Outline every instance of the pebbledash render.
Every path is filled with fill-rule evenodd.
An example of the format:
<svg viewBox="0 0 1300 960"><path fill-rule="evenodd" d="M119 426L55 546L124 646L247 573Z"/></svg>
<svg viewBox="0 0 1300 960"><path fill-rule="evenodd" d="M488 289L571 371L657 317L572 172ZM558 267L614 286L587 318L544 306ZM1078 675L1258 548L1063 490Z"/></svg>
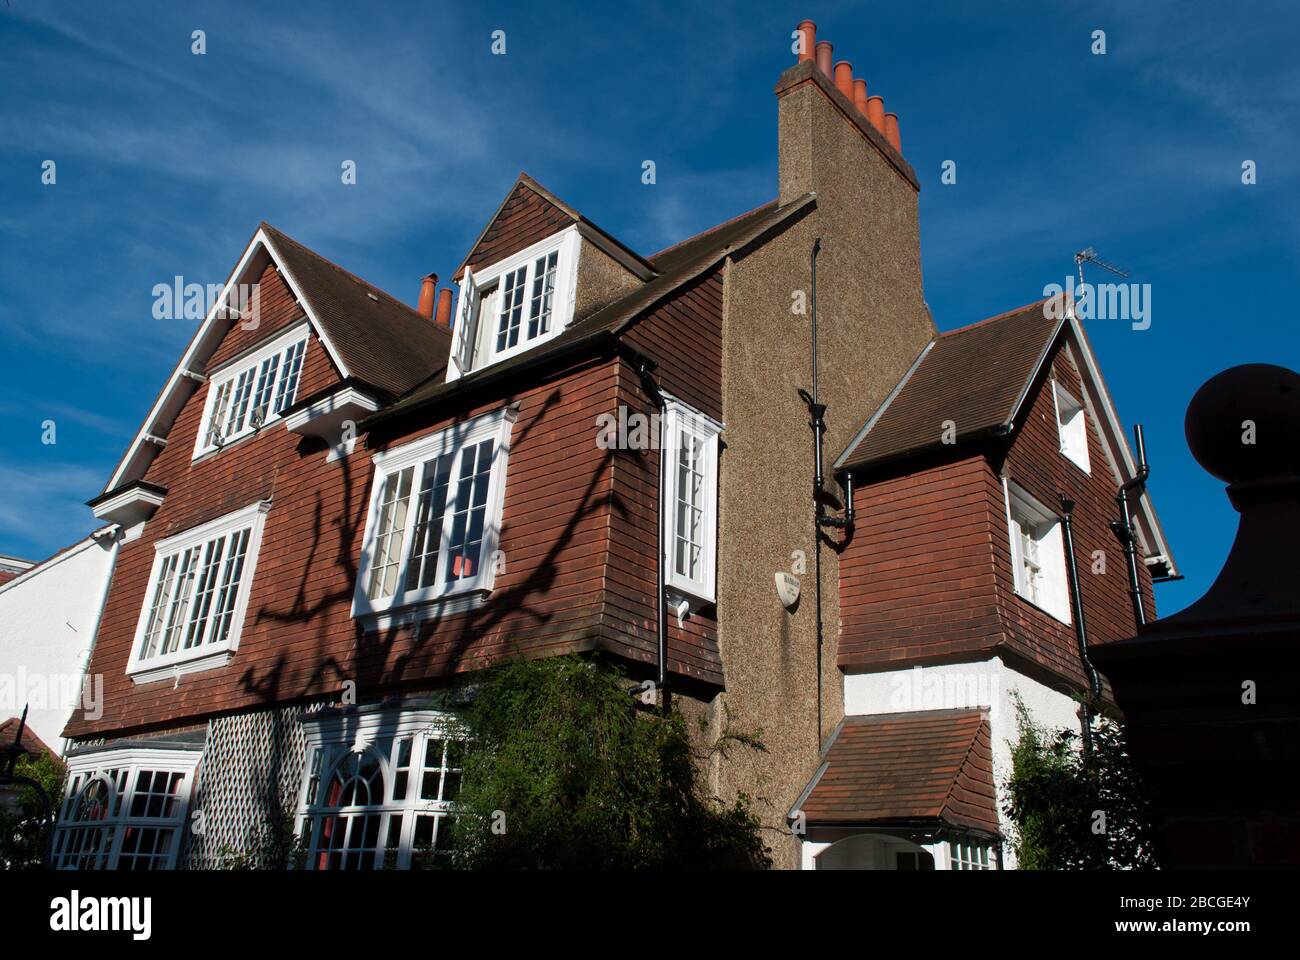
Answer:
<svg viewBox="0 0 1300 960"><path fill-rule="evenodd" d="M1060 495L1069 496L1088 638L1102 644L1131 634L1133 622L1115 495L1138 470L1083 330L1064 303L1040 303L938 335L922 295L916 175L902 155L898 122L804 22L807 51L776 83L779 182L772 201L650 257L636 252L522 174L454 273L456 294L427 277L415 310L262 223L102 493L91 502L98 517L119 527L120 549L88 672L104 677L100 716L75 714L68 725L70 782L53 848L57 867L208 867L249 850L270 818L292 817L313 869L421 866L434 856L459 783L456 678L510 658L603 651L639 679L665 679L675 707L704 720L704 740L735 730L760 734L768 751L714 756L707 777L718 797L751 796L780 868L988 869L1010 864L999 800L1018 694L1041 723L1077 727L1077 698L1087 686L1065 556ZM1151 580L1178 576L1147 494L1131 495L1140 593L1151 612ZM824 416L822 493L814 504L813 389Z"/></svg>

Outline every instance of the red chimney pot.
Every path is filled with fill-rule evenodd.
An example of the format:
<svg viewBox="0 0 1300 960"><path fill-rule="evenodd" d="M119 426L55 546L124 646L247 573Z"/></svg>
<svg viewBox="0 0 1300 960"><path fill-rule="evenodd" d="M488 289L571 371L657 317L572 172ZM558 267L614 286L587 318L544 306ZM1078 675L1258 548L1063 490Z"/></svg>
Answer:
<svg viewBox="0 0 1300 960"><path fill-rule="evenodd" d="M436 314L434 322L444 327L450 327L450 320L451 316L453 295L450 287L445 287L438 291L437 306Z"/></svg>
<svg viewBox="0 0 1300 960"><path fill-rule="evenodd" d="M868 98L867 107L867 116L872 125L884 136L885 131L885 123L884 119L885 115L883 98L879 95L873 95Z"/></svg>
<svg viewBox="0 0 1300 960"><path fill-rule="evenodd" d="M805 19L799 23L797 30L801 35L802 45L797 57L797 62L802 62L813 60L815 56L816 38L816 25L814 21Z"/></svg>
<svg viewBox="0 0 1300 960"><path fill-rule="evenodd" d="M851 63L847 61L839 61L834 68L834 81L836 88L851 101L853 100L853 72Z"/></svg>
<svg viewBox="0 0 1300 960"><path fill-rule="evenodd" d="M423 278L417 309L417 312L426 318L430 318L433 316L435 292L438 278L436 273L431 273Z"/></svg>
<svg viewBox="0 0 1300 960"><path fill-rule="evenodd" d="M832 64L833 48L831 43L825 40L816 42L816 63L818 67L828 78L832 76Z"/></svg>
<svg viewBox="0 0 1300 960"><path fill-rule="evenodd" d="M885 137L894 149L901 155L901 142L898 118L895 113L886 113L884 117L884 128Z"/></svg>
<svg viewBox="0 0 1300 960"><path fill-rule="evenodd" d="M861 79L855 79L853 83L853 100L856 108L861 115L865 118L867 115L867 105L868 97L866 80Z"/></svg>

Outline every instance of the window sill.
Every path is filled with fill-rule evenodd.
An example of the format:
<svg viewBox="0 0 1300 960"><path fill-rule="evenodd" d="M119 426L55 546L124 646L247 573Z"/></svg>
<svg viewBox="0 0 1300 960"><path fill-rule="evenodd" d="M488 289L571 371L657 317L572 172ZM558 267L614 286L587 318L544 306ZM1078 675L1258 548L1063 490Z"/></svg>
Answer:
<svg viewBox="0 0 1300 960"><path fill-rule="evenodd" d="M1013 591L1015 596L1031 607L1050 617L1063 625L1070 626L1072 621L1068 616L1063 618L1056 613L1041 605L1018 589Z"/></svg>
<svg viewBox="0 0 1300 960"><path fill-rule="evenodd" d="M446 615L477 609L485 604L491 593L490 589L476 589L427 600L422 600L378 610L358 610L354 604L353 617L367 634L396 627L417 626L426 621Z"/></svg>
<svg viewBox="0 0 1300 960"><path fill-rule="evenodd" d="M1059 451L1062 457L1066 459L1085 474L1091 476L1090 463L1080 461L1082 460L1063 448Z"/></svg>
<svg viewBox="0 0 1300 960"><path fill-rule="evenodd" d="M224 667L234 656L235 650L229 646L193 657L164 663L148 662L128 669L127 673L135 684L139 685L166 680L175 680L184 675L208 671Z"/></svg>

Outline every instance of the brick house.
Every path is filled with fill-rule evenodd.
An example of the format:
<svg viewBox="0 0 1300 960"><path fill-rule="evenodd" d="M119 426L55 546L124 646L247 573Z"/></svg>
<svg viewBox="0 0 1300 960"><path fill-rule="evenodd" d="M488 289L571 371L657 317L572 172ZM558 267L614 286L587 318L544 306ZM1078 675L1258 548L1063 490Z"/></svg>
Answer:
<svg viewBox="0 0 1300 960"><path fill-rule="evenodd" d="M937 335L921 290L916 174L903 157L897 119L814 39L806 21L807 51L776 83L779 179L772 201L649 257L635 252L526 175L520 176L454 273L456 296L427 277L414 310L262 223L93 509L122 530L118 557L89 672L104 675L103 716L73 715L70 784L54 846L58 866L205 867L242 848L276 807L293 815L313 868L405 867L437 842L459 779L454 679L508 658L600 651L619 660L717 737L728 730L761 731L767 753L712 760L708 780L718 796L754 796L778 866L980 867L997 862L996 772L1012 686L1052 721L1074 714L1069 694L1086 683L1073 632L1054 498L1058 489L1077 500L1078 551L1113 548L1114 495L1136 468L1078 322L1047 317L1042 303L955 333ZM985 692L934 707L894 695L915 669L971 671L994 682ZM1086 613L1098 640L1126 634L1127 585L1118 565L1086 583ZM1134 499L1143 583L1176 574L1145 491ZM814 505L814 446L835 459ZM914 777L874 777L905 762Z"/></svg>

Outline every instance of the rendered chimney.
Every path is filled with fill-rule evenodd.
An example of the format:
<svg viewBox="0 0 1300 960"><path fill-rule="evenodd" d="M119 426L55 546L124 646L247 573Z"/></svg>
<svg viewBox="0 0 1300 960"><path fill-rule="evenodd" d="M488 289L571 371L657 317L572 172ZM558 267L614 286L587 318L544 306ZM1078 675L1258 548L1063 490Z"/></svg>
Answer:
<svg viewBox="0 0 1300 960"><path fill-rule="evenodd" d="M867 108L868 94L866 81L862 79L855 79L853 86L853 100L856 108L863 117L867 117Z"/></svg>
<svg viewBox="0 0 1300 960"><path fill-rule="evenodd" d="M804 20L798 26L797 30L801 35L802 45L797 57L797 63L815 59L816 37L816 23L811 20Z"/></svg>
<svg viewBox="0 0 1300 960"><path fill-rule="evenodd" d="M453 295L450 287L445 287L438 291L436 315L433 321L437 324L449 328L451 316Z"/></svg>
<svg viewBox="0 0 1300 960"><path fill-rule="evenodd" d="M816 63L818 67L828 78L832 76L833 69L832 65L833 49L832 44L828 41L818 41L816 45Z"/></svg>
<svg viewBox="0 0 1300 960"><path fill-rule="evenodd" d="M438 278L436 274L431 273L423 278L417 309L417 312L426 318L432 318L434 309L435 292Z"/></svg>
<svg viewBox="0 0 1300 960"><path fill-rule="evenodd" d="M883 135L885 134L885 115L883 97L875 95L868 98L867 109L867 116L872 125Z"/></svg>
<svg viewBox="0 0 1300 960"><path fill-rule="evenodd" d="M901 154L901 144L899 124L897 115L891 112L884 115L884 133L886 138L893 148Z"/></svg>

